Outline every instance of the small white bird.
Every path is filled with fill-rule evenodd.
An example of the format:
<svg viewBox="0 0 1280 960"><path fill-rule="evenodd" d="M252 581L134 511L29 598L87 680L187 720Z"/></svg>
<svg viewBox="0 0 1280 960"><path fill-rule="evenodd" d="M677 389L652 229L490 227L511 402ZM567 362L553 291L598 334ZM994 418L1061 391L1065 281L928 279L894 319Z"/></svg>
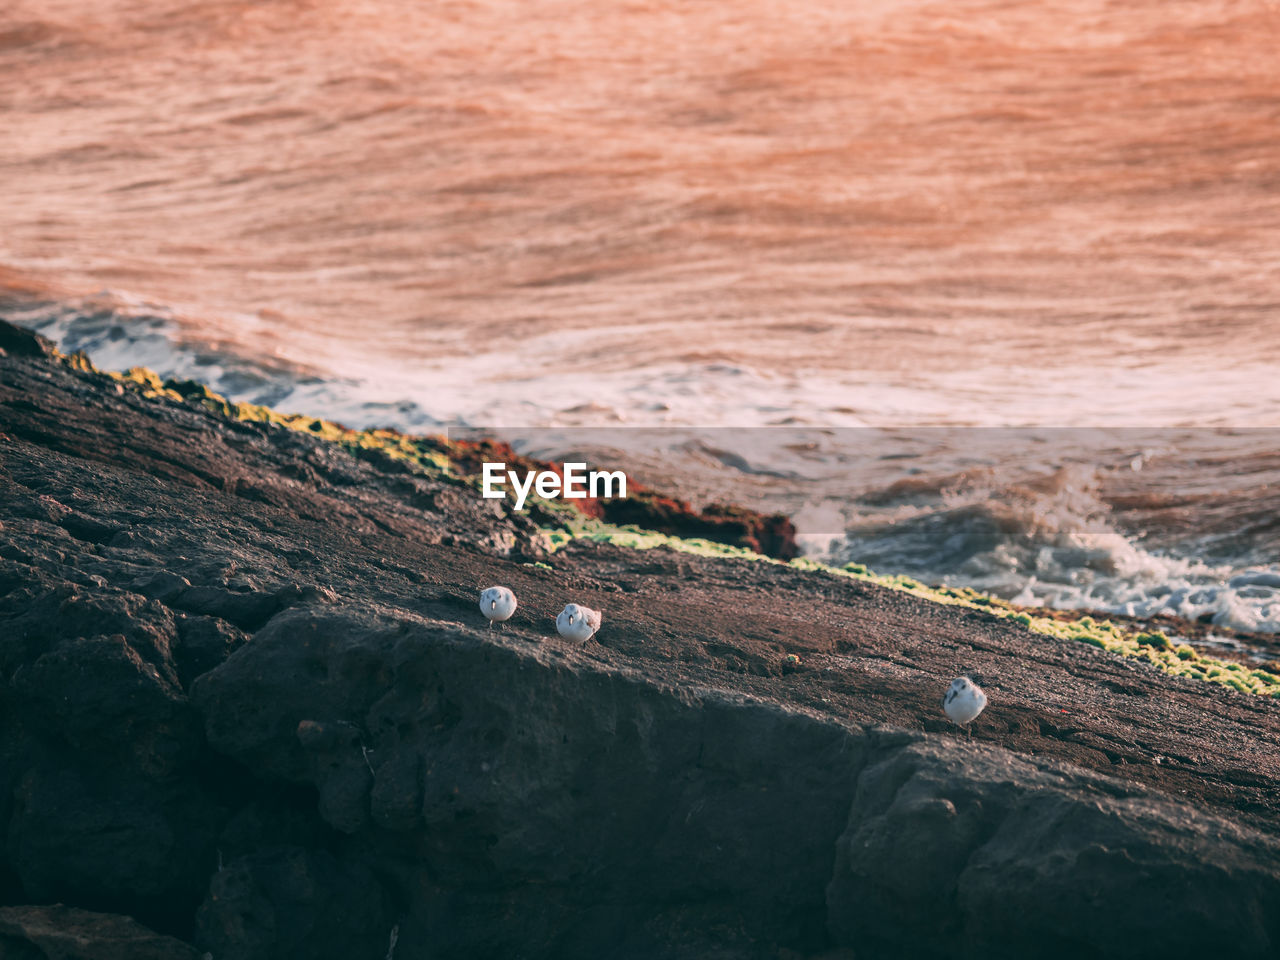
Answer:
<svg viewBox="0 0 1280 960"><path fill-rule="evenodd" d="M567 639L578 641L585 644L598 630L601 624L602 617L601 612L570 602L556 618L556 624L559 634Z"/></svg>
<svg viewBox="0 0 1280 960"><path fill-rule="evenodd" d="M483 590L480 594L479 607L490 622L489 626L491 630L494 622L503 622L509 619L514 613L518 605L515 594L510 588L503 586L494 586Z"/></svg>
<svg viewBox="0 0 1280 960"><path fill-rule="evenodd" d="M942 701L944 711L950 720L960 726L965 726L974 720L983 710L987 704L987 696L981 688L965 675L952 681L949 688Z"/></svg>

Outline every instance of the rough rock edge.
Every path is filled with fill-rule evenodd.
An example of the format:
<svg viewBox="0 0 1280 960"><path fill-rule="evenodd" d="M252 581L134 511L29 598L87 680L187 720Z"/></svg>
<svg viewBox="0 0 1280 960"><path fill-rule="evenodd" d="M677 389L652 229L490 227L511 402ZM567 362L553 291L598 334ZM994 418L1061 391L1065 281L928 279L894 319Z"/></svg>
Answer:
<svg viewBox="0 0 1280 960"><path fill-rule="evenodd" d="M714 504L699 513L686 502L639 485L631 485L633 496L623 500L588 500L570 504L531 498L531 513L543 527L536 537L517 536L515 548L536 560L543 550L580 536L642 548L660 543L699 554L708 547L717 552L796 562L833 575L863 579L943 603L985 609L1047 636L1066 636L1127 658L1144 661L1162 672L1226 686L1243 693L1280 697L1280 673L1202 654L1188 645L1174 645L1159 629L1128 629L1086 614L1021 609L968 588L930 588L907 576L879 576L856 562L837 568L799 558L794 525L783 515L765 516L735 505ZM80 371L107 376L148 396L190 403L232 420L278 425L332 442L356 456L399 470L427 469L430 475L457 483L474 483L481 463L494 457L525 469L558 471L558 466L518 455L506 443L490 440L473 441L411 436L392 430L351 430L339 424L303 415L284 415L263 406L230 402L195 380L164 380L147 368L135 367L123 374L99 372L81 351L66 358L48 338L0 320L0 343L13 342L18 355L53 357ZM452 467L445 474L438 471L440 457Z"/></svg>
<svg viewBox="0 0 1280 960"><path fill-rule="evenodd" d="M128 917L93 912L57 904L48 906L0 907L0 956L7 960L202 960L202 955L191 946L176 939L155 933Z"/></svg>
<svg viewBox="0 0 1280 960"><path fill-rule="evenodd" d="M250 899L238 901L256 909L291 889L284 881L255 895L261 881L254 878L278 876L281 870L300 863L306 877L322 877L322 885L338 900L349 885L345 878L367 858L394 866L406 847L420 854L438 875L442 865L455 873L450 891L469 891L471 917L500 916L515 896L526 889L526 899L515 904L526 921L542 916L562 921L518 943L518 947L545 945L547 955L592 955L588 949L609 940L565 943L555 939L578 920L584 891L596 893L599 878L579 873L547 877L555 862L521 831L531 820L529 812L548 810L550 815L565 815L553 806L527 803L526 795L472 763L485 750L499 749L488 736L495 723L521 736L517 721L578 704L589 718L600 711L616 711L618 697L629 697L643 708L625 712L622 730L636 733L617 749L617 720L612 724L615 735L578 757L578 746L565 751L553 735L565 726L555 721L545 725L536 742L550 758L561 757L575 771L579 762L588 762L583 776L599 776L601 762L613 762L616 777L624 778L646 770L646 764L675 763L675 772L696 770L696 777L680 781L672 776L651 777L645 782L657 789L674 781L681 790L673 805L654 802L655 793L634 790L633 780L598 781L595 793L580 790L576 799L573 784L583 781L572 778L566 785L551 772L526 764L524 780L515 785L538 786L575 802L594 797L595 816L569 805L569 825L554 820L545 832L557 850L564 840L594 823L607 823L610 811L643 804L640 813L651 817L654 809L674 809L665 844L636 844L639 848L613 861L614 873L625 876L638 863L656 870L650 880L689 884L674 868L698 850L700 855L740 842L742 837L762 838L759 844L705 868L710 874L692 878L706 888L676 887L676 901L684 912L674 919L670 915L672 891L654 882L649 899L622 898L614 913L601 916L599 903L589 905L596 919L583 927L597 935L616 924L628 904L636 904L624 926L635 937L646 935L645 910L655 913L646 922L669 923L680 937L662 942L667 949L694 949L698 927L709 920L724 924L737 915L742 939L735 941L738 956L750 956L750 939L771 932L778 941L808 947L829 915L834 929L840 931L839 896L823 903L820 890L828 881L840 881L842 873L830 871L842 824L864 825L887 811L894 812L900 792L864 790L868 771L888 770L878 781L913 780L924 770L929 780L944 783L944 790L992 798L984 806L1017 811L1021 797L1033 784L1036 765L1030 771L1019 767L1012 786L996 777L992 787L981 766L964 755L964 748L932 736L869 731L833 723L829 718L786 710L734 693L696 690L642 680L642 674L616 667L607 671L577 661L570 665L554 659L551 647L522 648L523 639L496 637L450 623L417 618L394 610L383 621L372 621L358 610L336 609L331 616L322 612L335 598L298 593L298 605L280 612L278 604L252 617L258 637L196 684L197 701L206 698L209 717L226 709L226 702L246 697L248 709L232 727L230 739L216 731L214 738L229 754L240 750L237 739L254 735L254 711L276 711L272 721L280 731L269 735L255 749L266 751L247 759L266 772L267 785L278 785L282 779L299 781L319 788L320 812L337 834L353 839L339 842L338 871L330 871L324 862L298 856L299 843L282 843L274 852L246 853L225 865L232 875L248 878ZM1221 818L1198 817L1185 805L1156 802L1157 817L1130 821L1148 831L1143 835L1178 839L1183 820L1208 823L1209 847L1173 843L1156 844L1170 856L1155 862L1155 876L1170 877L1182 896L1205 896L1206 883L1221 883L1235 892L1235 900L1246 907L1246 929L1231 925L1236 915L1208 919L1211 932L1247 955L1274 932L1267 928L1267 917L1274 917L1274 870L1259 872L1250 858L1240 858L1235 851L1242 838L1265 858L1274 858L1274 842ZM523 875L504 860L497 892L467 887L476 870L493 869L492 832L458 828L452 813L434 830L427 821L428 810L439 817L444 792L429 808L425 791L421 806L415 800L417 775L413 773L413 756L440 756L451 761L459 782L454 785L468 788L453 803L465 802L473 809L463 821L475 824L480 817L503 817L514 828L501 835L513 848L497 852L528 864ZM439 724L419 730L421 703L411 697L433 689L413 673L432 668L430 657L443 657L449 681L463 685L461 703L441 713L447 731L459 731L431 750L415 749ZM270 682L284 683L295 667L306 677L323 674L339 678L336 690L351 701L333 697L331 689L303 697L301 720L291 712L306 691L306 684L292 683L281 695L259 696L246 680L223 686L222 696L206 693L206 684L216 691L224 672L234 678L246 663L259 665ZM395 734L412 747L398 751L392 742L383 743L373 733L379 729L369 716L375 710L366 704L368 690L382 691L385 698L388 682L378 678L383 671L407 670L407 690L403 702L383 705L386 716L409 724L407 732ZM1108 779L1091 777L1062 765L1056 768L1059 781L1083 788L1085 797L1070 792L1062 802L1069 813L1083 805L1089 830L1090 784L1108 783L1101 797L1125 800L1146 792ZM969 908L967 950L997 952L1008 946L1003 926L991 923L993 906L976 899ZM274 629L279 634L309 620L321 620L332 625L316 637L333 646L333 658L324 651L296 662L286 659L299 653L288 636L277 649L271 644ZM941 806L932 795L919 809L907 804L905 830L894 831L895 837L924 834ZM181 705L186 701L180 692L167 692L157 704L157 733L189 740L184 722L167 731L171 718L166 704ZM939 926L916 928L886 912L880 919L889 936L913 938L927 945ZM106 529L90 515L77 531L90 557L101 541L129 532L124 529ZM364 913L369 929L362 929L365 948L361 953L374 957L386 942L386 931L372 929L381 915L376 901ZM64 524L73 513L61 504L43 497L37 509L47 511L44 530L72 537ZM112 640L105 648L120 651L141 677L146 675L147 657L156 657L161 652L153 649L146 657L133 644L141 644L143 636L122 643ZM421 868L385 866L392 875L386 881L402 896L422 881ZM933 771L933 765L908 753L912 744L926 741L960 770ZM877 871L869 881L851 868L857 893L860 898L899 856L893 849L876 860ZM532 705L513 715L506 701L494 702L494 689L524 690ZM385 767L378 762L385 756L395 762L387 772L375 802L376 780L369 788L367 814L362 769L372 776ZM640 749L652 741L655 717L666 719L657 728L668 740L686 744L682 750ZM405 926L405 946L433 942L432 934L441 931ZM529 675L523 687L517 682L494 684L495 665ZM474 945L475 930L455 930L454 949L460 956ZM1209 871L1207 878L1197 873L1209 861L1241 865L1224 876ZM154 583L154 593L166 597L171 588L181 597L191 585ZM401 640L411 640L407 660L385 657L385 648L395 653ZM544 682L549 677L560 681L566 697L543 697L555 684ZM426 890L421 901L439 909L439 888ZM637 955L677 955L640 949L653 944L631 940ZM876 930L857 920L854 935L868 939ZM1101 948L1115 953L1135 946L1122 940ZM1067 830L1062 843L1079 845L1078 830ZM1037 836L1025 817L1017 836ZM159 678L164 689L173 688L170 667ZM91 724L72 730L76 737L92 737ZM815 796L822 796L826 815L815 815ZM1161 909L1184 902L1166 896L1160 898ZM1133 846L1133 834L1118 834L1122 846ZM697 745L695 764L679 762ZM793 909L769 913L775 903L791 904ZM611 729L595 723L582 725L587 732ZM863 815L848 816L866 798ZM872 802L876 796L892 796L888 804ZM537 752L516 749L517 760ZM417 918L428 924L433 913L429 910ZM377 804L380 820L368 825ZM816 846L820 853L808 857L803 852ZM869 751L865 760L857 759L863 746ZM527 938L526 924L513 925ZM163 755L140 759L151 765ZM832 761L829 750L846 759ZM284 651L285 661L269 659ZM499 769L510 770L516 764L504 763ZM941 798L957 807L950 794ZM404 844L404 837L417 838L415 843ZM352 643L364 631L364 642ZM795 777L797 765L806 777ZM402 802L407 791L414 802ZM762 807L759 794L770 798ZM585 848L594 856L599 846ZM806 789L814 786L814 776L822 789ZM749 892L738 888L749 881ZM608 761L609 750L619 755Z"/></svg>
<svg viewBox="0 0 1280 960"><path fill-rule="evenodd" d="M491 880L518 902L522 883L569 898L573 877L590 870L594 858L617 864L635 887L598 882L594 895L638 900L668 875L667 899L727 894L746 915L748 936L818 950L816 894L826 888L826 921L835 942L871 956L895 954L909 935L915 955L955 955L953 934L963 934L962 956L1167 955L1189 945L1261 958L1280 945L1280 845L1275 838L1152 794L1140 787L1051 762L1032 762L996 748L963 745L925 734L853 727L720 690L660 690L643 677L567 666L542 649L437 625L332 608L284 613L250 645L199 681L193 695L213 747L270 776L314 784L322 817L338 831L360 837L386 830L422 837L419 842L480 847L487 837L505 838L490 852ZM734 842L692 882L680 875L683 858ZM469 941L458 954L497 955L532 943ZM1135 903L1136 888L1165 891L1158 915ZM411 912L404 922L412 943L423 922ZM432 758L425 782L411 774L423 757ZM571 952L553 938L543 955ZM560 730L574 730L573 742L560 743ZM555 896L536 907L554 913ZM420 691L431 691L426 714Z"/></svg>

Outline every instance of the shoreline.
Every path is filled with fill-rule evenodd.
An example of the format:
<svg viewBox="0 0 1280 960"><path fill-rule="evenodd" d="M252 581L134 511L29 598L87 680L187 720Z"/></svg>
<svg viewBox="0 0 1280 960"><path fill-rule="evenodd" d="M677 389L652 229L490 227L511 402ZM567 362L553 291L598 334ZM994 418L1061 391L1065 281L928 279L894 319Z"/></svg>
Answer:
<svg viewBox="0 0 1280 960"><path fill-rule="evenodd" d="M856 948L859 958L941 950L955 924L974 931L970 951L1000 957L1039 947L1122 957L1132 948L1225 942L1228 955L1264 956L1280 938L1266 918L1280 915L1280 701L1168 674L1062 634L1034 634L1010 611L960 595L943 604L902 583L896 591L870 577L657 538L645 551L624 545L645 535L605 526L552 544L532 517L482 507L467 485L368 447L343 448L310 429L228 417L211 396L135 388L11 333L0 368L4 555L0 617L12 628L2 671L14 694L3 702L7 846L0 876L4 910L55 900L98 913L122 913L215 954L384 957L393 927L406 957L431 945L445 955L599 956L607 943L649 957L691 956L717 946L743 959ZM966 741L939 712L940 691L961 671L980 676L992 701ZM556 638L549 617L570 597L606 612L598 642L582 648ZM244 917L281 913L303 877L310 885L303 927L279 926L270 945L242 941ZM522 604L504 632L485 629L474 592L492 581L511 585ZM948 844L944 900L928 850ZM1094 848L1142 852L1090 868ZM345 934L325 925L338 903L350 907ZM1013 929L998 921L1016 893L1021 919ZM1097 882L1114 897L1079 899ZM1043 850L1067 852L1050 870Z"/></svg>
<svg viewBox="0 0 1280 960"><path fill-rule="evenodd" d="M752 555L799 564L839 577L851 576L946 603L982 608L1013 619L1037 633L1072 638L1127 657L1137 657L1169 673L1228 685L1241 692L1280 697L1280 660L1263 661L1255 652L1270 649L1267 635L1232 631L1255 651L1254 655L1229 647L1212 656L1197 649L1205 636L1204 624L1165 615L1138 617L1090 610L1023 607L971 588L926 584L907 574L878 575L857 561L836 566L799 557L795 525L783 514L766 515L732 504L712 503L696 511L687 501L632 482L632 496L619 500L587 499L578 504L532 496L528 515L552 549L582 537L644 549L663 545L682 552L744 557ZM562 475L562 466L517 453L506 441L491 439L451 439L446 435L414 435L390 428L352 429L333 421L298 413L284 414L263 405L229 400L196 380L165 378L146 368L133 367L123 373L99 371L85 353L77 351L67 359L75 368L104 375L146 397L193 403L230 419L275 425L316 436L362 458L384 458L398 468L425 469L429 475L477 488L483 463L494 456L526 470L547 470Z"/></svg>

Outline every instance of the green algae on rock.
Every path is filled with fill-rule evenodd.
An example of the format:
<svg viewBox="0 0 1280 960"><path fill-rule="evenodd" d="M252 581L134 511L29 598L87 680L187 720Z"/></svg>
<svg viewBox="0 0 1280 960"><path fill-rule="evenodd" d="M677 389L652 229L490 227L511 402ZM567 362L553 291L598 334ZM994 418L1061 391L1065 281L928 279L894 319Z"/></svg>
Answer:
<svg viewBox="0 0 1280 960"><path fill-rule="evenodd" d="M1130 632L1108 620L1098 621L1088 615L1067 621L1030 614L1001 599L967 588L927 586L906 575L877 575L862 564L850 563L839 567L804 558L789 561L792 566L836 576L862 580L943 604L967 607L1019 624L1034 633L1082 642L1124 657L1143 661L1168 674L1219 683L1241 692L1280 698L1280 675L1200 654L1186 644L1175 646L1164 632ZM665 547L685 553L736 558L758 562L780 562L739 548L703 540L686 540L632 527L614 527L594 521L578 521L565 530L546 531L554 548L576 538L605 542L634 549Z"/></svg>
<svg viewBox="0 0 1280 960"><path fill-rule="evenodd" d="M444 436L412 436L388 429L354 430L330 421L297 414L283 414L261 405L229 401L196 381L164 379L149 369L138 367L111 376L148 396L198 404L216 413L242 421L266 423L309 433L333 442L359 457L379 458L419 468L429 476L479 489L481 464L497 460L529 469L559 472L557 465L520 455L503 441L457 439ZM530 510L542 520L582 515L622 527L635 525L676 536L720 542L785 560L798 556L794 525L783 515L765 515L733 504L712 504L698 512L688 503L633 482L626 498L606 499L589 498L573 503L530 496Z"/></svg>
<svg viewBox="0 0 1280 960"><path fill-rule="evenodd" d="M768 557L756 542L753 547L701 537L680 536L630 523L618 524L582 511L566 502L530 497L531 511L552 551L578 538L640 550L666 547L680 552L761 562L784 563L834 576L860 579L939 603L976 609L1020 625L1034 633L1086 643L1116 655L1145 662L1167 674L1220 684L1243 693L1280 698L1280 675L1204 655L1185 644L1175 646L1163 631L1128 631L1109 620L1097 621L1089 615L1067 620L1034 615L1003 600L968 588L930 587L909 576L876 574L859 562L836 566L800 557ZM145 367L134 367L122 373L105 373L124 387L149 397L194 404L231 419L267 424L302 432L332 442L356 456L423 473L435 479L478 491L480 483L473 466L489 453L526 461L500 441L466 441L430 436L415 437L387 429L354 430L331 421L299 414L283 414L265 406L228 400L195 380L165 379ZM32 335L32 344L23 341L19 349L56 356L78 371L101 374L83 353L66 357L46 340ZM648 490L644 492L669 515L668 503L681 504ZM735 539L742 541L742 533L735 527Z"/></svg>

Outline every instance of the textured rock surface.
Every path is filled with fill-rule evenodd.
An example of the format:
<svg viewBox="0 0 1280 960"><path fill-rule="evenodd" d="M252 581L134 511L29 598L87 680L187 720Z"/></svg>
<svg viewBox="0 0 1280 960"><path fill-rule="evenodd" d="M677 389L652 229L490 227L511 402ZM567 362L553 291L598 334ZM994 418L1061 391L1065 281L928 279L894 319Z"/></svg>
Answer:
<svg viewBox="0 0 1280 960"><path fill-rule="evenodd" d="M603 499L589 498L572 502L581 512L617 525L631 525L683 538L701 538L742 547L771 557L791 559L800 554L794 523L782 514L766 515L736 505L712 504L697 511L687 501L668 496L632 481L626 498ZM485 462L501 462L511 471L550 471L563 476L563 465L526 457L516 453L508 443L490 440L474 441L456 440L447 452L457 474L480 477Z"/></svg>
<svg viewBox="0 0 1280 960"><path fill-rule="evenodd" d="M918 932L917 955L949 956L958 937L984 956L1022 957L1041 955L1093 956L1121 952L1132 957L1239 955L1269 957L1280 940L1280 886L1275 882L1280 846L1273 837L1176 805L1129 784L1052 765L1032 763L989 748L949 750L935 742L914 742L875 760L862 772L828 893L832 932L841 940L891 952L905 928Z"/></svg>
<svg viewBox="0 0 1280 960"><path fill-rule="evenodd" d="M95 913L61 905L0 907L0 957L4 960L201 960L201 954L189 945L173 938L159 935L126 917Z"/></svg>
<svg viewBox="0 0 1280 960"><path fill-rule="evenodd" d="M795 567L578 543L546 558L529 523L458 487L345 453L300 432L228 422L196 405L116 391L110 380L43 356L38 346L0 358L0 893L7 904L56 901L131 917L222 958L331 957L438 957L760 957L995 956L1274 955L1280 943L1280 703L1163 675L1080 644L1030 635L1011 623ZM980 674L993 698L970 743L955 739L937 707L944 684L962 670ZM599 641L582 648L556 637L551 618L569 597L607 612ZM522 602L505 631L489 631L474 604L477 587L508 583Z"/></svg>

